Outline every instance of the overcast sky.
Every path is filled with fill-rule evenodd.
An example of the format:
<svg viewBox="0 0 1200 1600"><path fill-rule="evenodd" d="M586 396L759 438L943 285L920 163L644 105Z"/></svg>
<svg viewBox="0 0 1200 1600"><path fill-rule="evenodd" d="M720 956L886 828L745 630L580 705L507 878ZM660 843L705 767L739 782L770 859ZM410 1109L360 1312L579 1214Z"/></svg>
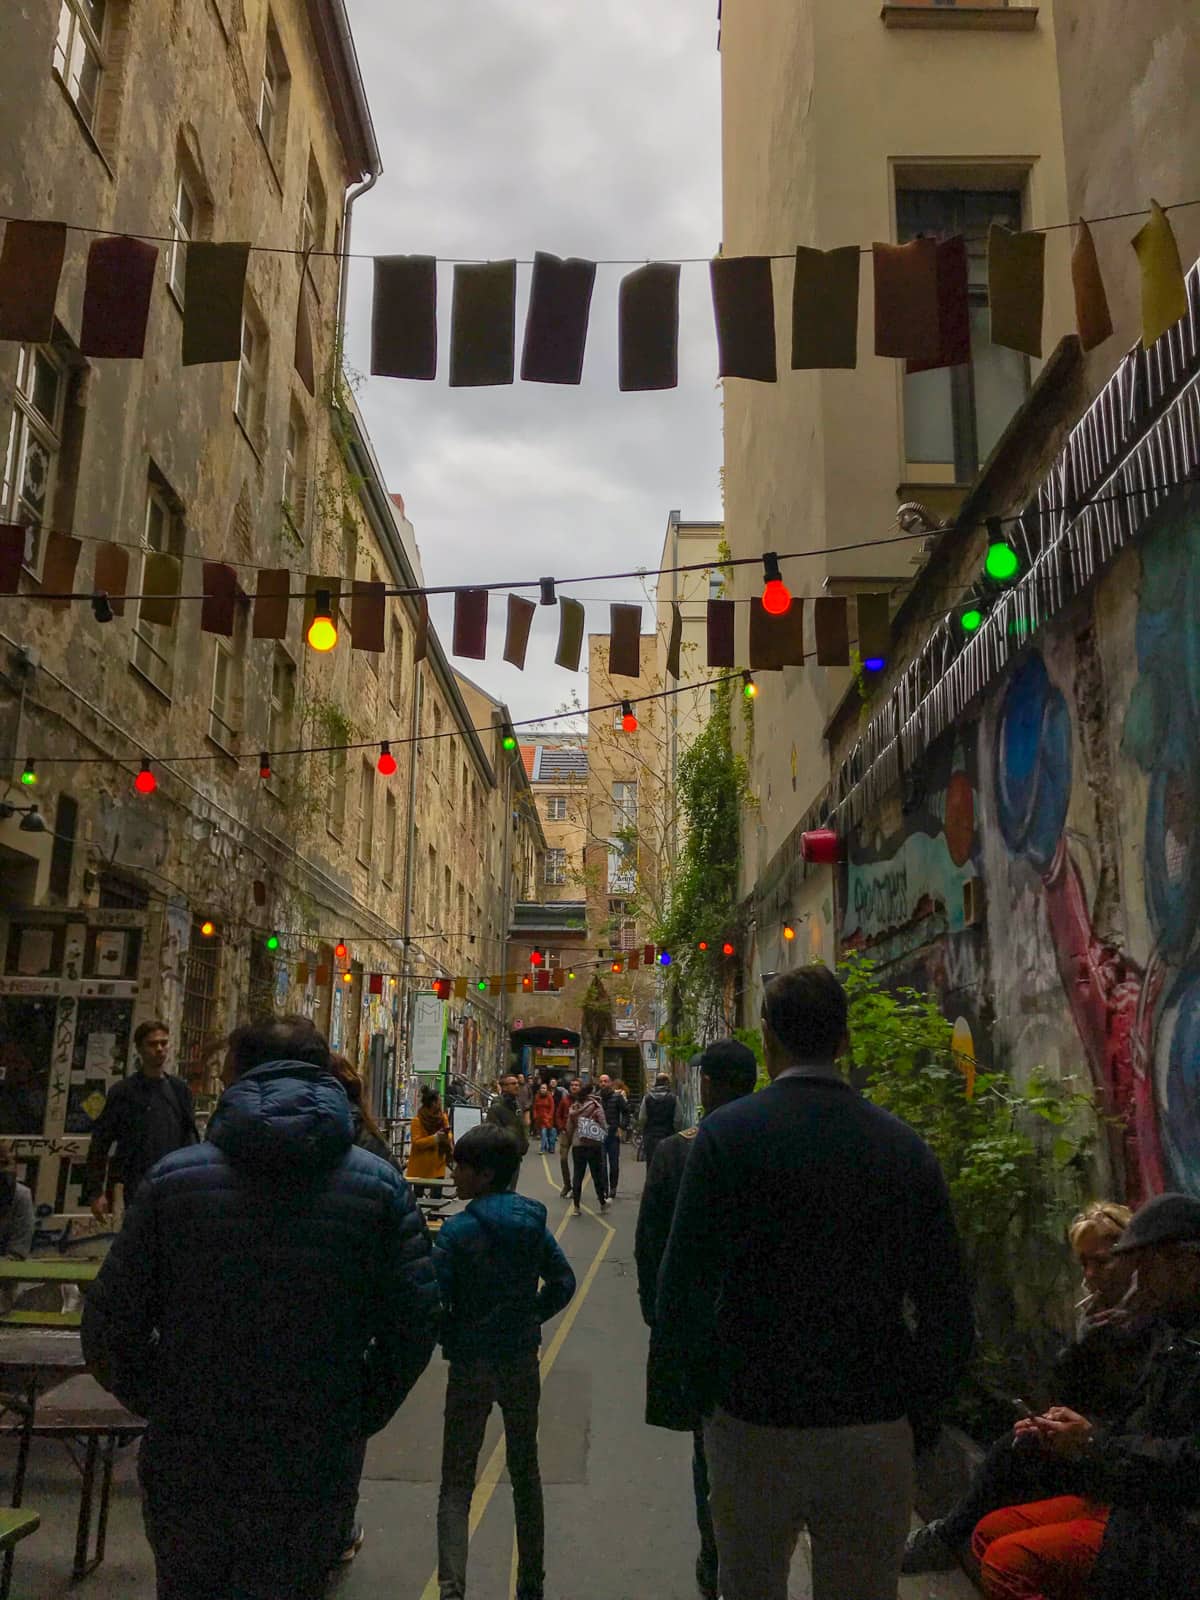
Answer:
<svg viewBox="0 0 1200 1600"><path fill-rule="evenodd" d="M353 251L528 260L536 249L564 256L674 259L714 254L720 238L719 91L715 0L366 0L350 0L351 17L386 172L354 212ZM440 360L436 384L366 378L357 393L390 488L403 494L430 583L463 583L656 566L671 507L693 520L719 518L720 410L707 271L703 265L683 267L679 389L667 393L621 395L616 386L616 299L623 267L599 267L583 383L579 388L516 383L512 387L450 390L447 385L451 268L439 268ZM509 704L516 718L555 710L575 691L586 703L586 680L553 666L558 612L539 611L524 674L502 663L504 599L492 599L488 661L455 664ZM353 265L346 359L361 374L369 370L370 262ZM637 583L589 588L589 630L607 631L607 601L642 597ZM530 270L518 269L517 367ZM449 645L448 607L435 610L443 641Z"/></svg>

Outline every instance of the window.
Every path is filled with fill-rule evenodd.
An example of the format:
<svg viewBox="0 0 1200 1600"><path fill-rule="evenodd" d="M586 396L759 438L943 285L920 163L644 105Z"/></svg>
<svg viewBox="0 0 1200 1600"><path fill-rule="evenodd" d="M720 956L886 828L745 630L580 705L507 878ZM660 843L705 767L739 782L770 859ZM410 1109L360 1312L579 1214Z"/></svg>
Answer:
<svg viewBox="0 0 1200 1600"><path fill-rule="evenodd" d="M243 311L241 351L235 396L235 413L243 428L252 440L256 441L263 422L267 352L267 338L265 328L257 313L247 306Z"/></svg>
<svg viewBox="0 0 1200 1600"><path fill-rule="evenodd" d="M442 933L453 932L453 929L446 926L453 916L452 881L450 865L444 865L443 870L443 895L440 909L444 921L441 929Z"/></svg>
<svg viewBox="0 0 1200 1600"><path fill-rule="evenodd" d="M567 851L563 848L548 848L545 854L544 863L544 882L548 885L563 885L566 881Z"/></svg>
<svg viewBox="0 0 1200 1600"><path fill-rule="evenodd" d="M152 623L140 615L140 608L134 622L134 639L132 661L135 668L168 697L172 691L176 633L174 628ZM184 540L183 522L170 491L156 474L149 483L142 544L146 554L153 552L169 554L179 561L182 557ZM146 559L144 553L137 585L139 591L143 590L146 573Z"/></svg>
<svg viewBox="0 0 1200 1600"><path fill-rule="evenodd" d="M281 166L285 142L290 76L274 20L268 18L262 83L260 91L258 123L263 142L275 166Z"/></svg>
<svg viewBox="0 0 1200 1600"><path fill-rule="evenodd" d="M327 828L334 836L340 838L344 831L346 808L347 774L346 750L342 749L329 751L329 786L327 816Z"/></svg>
<svg viewBox="0 0 1200 1600"><path fill-rule="evenodd" d="M283 513L288 527L303 542L307 530L308 472L308 428L300 408L293 403L289 415L288 427L285 439L281 495Z"/></svg>
<svg viewBox="0 0 1200 1600"><path fill-rule="evenodd" d="M432 929L436 926L437 900L437 852L435 847L429 846L428 853L427 898L426 921L427 928Z"/></svg>
<svg viewBox="0 0 1200 1600"><path fill-rule="evenodd" d="M200 919L195 919L192 924L189 946L185 957L183 995L179 1031L178 1070L195 1090L203 1090L205 1062L215 1041L213 1033L217 1018L217 994L221 944L219 935L206 937L200 931Z"/></svg>
<svg viewBox="0 0 1200 1600"><path fill-rule="evenodd" d="M184 171L180 168L177 172L174 199L170 215L171 240L167 252L167 276L168 286L180 305L184 304L186 257L186 246L196 235L199 210L193 190Z"/></svg>
<svg viewBox="0 0 1200 1600"><path fill-rule="evenodd" d="M636 781L613 782L612 789L613 826L614 831L636 830L638 823L638 786Z"/></svg>
<svg viewBox="0 0 1200 1600"><path fill-rule="evenodd" d="M357 850L358 858L365 863L370 863L373 844L375 797L374 788L375 768L370 756L364 756L362 761L361 778L359 792L358 842Z"/></svg>
<svg viewBox="0 0 1200 1600"><path fill-rule="evenodd" d="M384 883L391 885L393 878L398 847L398 808L394 794L389 790L385 796L385 822L384 857L382 865L382 876Z"/></svg>
<svg viewBox="0 0 1200 1600"><path fill-rule="evenodd" d="M40 558L40 532L52 504L58 460L62 442L68 382L67 369L57 352L47 346L25 346L19 351L14 406L6 452L2 512L4 521L27 526L26 566L36 573Z"/></svg>
<svg viewBox="0 0 1200 1600"><path fill-rule="evenodd" d="M296 666L282 645L276 644L272 667L267 732L267 752L271 754L290 745L295 697Z"/></svg>
<svg viewBox="0 0 1200 1600"><path fill-rule="evenodd" d="M244 634L238 618L231 638L214 637L214 662L208 736L224 750L235 753L241 724L244 668Z"/></svg>
<svg viewBox="0 0 1200 1600"><path fill-rule="evenodd" d="M547 798L545 814L548 821L565 821L567 817L567 800L565 796L551 796Z"/></svg>
<svg viewBox="0 0 1200 1600"><path fill-rule="evenodd" d="M718 569L711 569L708 575L708 599L718 599L722 597L724 589L724 573Z"/></svg>
<svg viewBox="0 0 1200 1600"><path fill-rule="evenodd" d="M1014 229L1021 228L1021 195L1014 190L900 189L896 192L899 241L906 242L918 236L966 236L968 258L971 361L965 365L904 376L904 419L907 472L910 481L972 481L1029 389L1029 365L1025 355L991 344L987 294L986 244L989 224L995 222Z"/></svg>
<svg viewBox="0 0 1200 1600"><path fill-rule="evenodd" d="M302 252L313 250L320 252L324 250L327 230L327 208L325 190L314 154L310 150L306 187L301 212L299 243Z"/></svg>
<svg viewBox="0 0 1200 1600"><path fill-rule="evenodd" d="M61 0L58 28L53 57L54 69L67 90L88 128L94 132L105 65L104 43L105 39L106 0Z"/></svg>
<svg viewBox="0 0 1200 1600"><path fill-rule="evenodd" d="M389 696L392 705L398 709L403 703L404 693L404 631L402 625L394 619L391 625L391 659Z"/></svg>

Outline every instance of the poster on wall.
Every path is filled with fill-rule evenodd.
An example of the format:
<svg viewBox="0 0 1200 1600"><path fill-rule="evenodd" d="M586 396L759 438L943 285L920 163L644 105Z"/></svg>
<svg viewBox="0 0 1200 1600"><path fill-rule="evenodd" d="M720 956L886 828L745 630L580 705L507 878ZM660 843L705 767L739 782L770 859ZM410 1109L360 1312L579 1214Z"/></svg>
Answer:
<svg viewBox="0 0 1200 1600"><path fill-rule="evenodd" d="M89 1134L113 1082L124 1076L129 1055L134 1001L94 997L79 1000L72 1054L65 1132L69 1134Z"/></svg>
<svg viewBox="0 0 1200 1600"><path fill-rule="evenodd" d="M411 1042L411 1070L416 1073L437 1073L441 1071L444 1057L446 1029L446 1004L431 993L419 993L414 996L413 1019Z"/></svg>

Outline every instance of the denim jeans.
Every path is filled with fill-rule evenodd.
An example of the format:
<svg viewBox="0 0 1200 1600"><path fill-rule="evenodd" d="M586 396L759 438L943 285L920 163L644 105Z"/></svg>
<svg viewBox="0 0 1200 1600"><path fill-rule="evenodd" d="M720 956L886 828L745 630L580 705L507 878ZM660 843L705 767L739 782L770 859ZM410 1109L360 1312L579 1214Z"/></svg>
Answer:
<svg viewBox="0 0 1200 1600"><path fill-rule="evenodd" d="M619 1130L608 1133L604 1146L607 1166L607 1192L610 1198L616 1195L619 1177L621 1141Z"/></svg>
<svg viewBox="0 0 1200 1600"><path fill-rule="evenodd" d="M557 1129L552 1126L541 1129L541 1151L547 1153L554 1153L557 1141Z"/></svg>
<svg viewBox="0 0 1200 1600"><path fill-rule="evenodd" d="M542 1600L544 1579L544 1512L537 1443L540 1375L536 1350L524 1355L451 1364L446 1398L442 1469L437 1519L439 1588L442 1600L461 1600L466 1593L470 1509L479 1454L492 1405L500 1405L505 1429L507 1465L512 1485L518 1551L517 1600Z"/></svg>

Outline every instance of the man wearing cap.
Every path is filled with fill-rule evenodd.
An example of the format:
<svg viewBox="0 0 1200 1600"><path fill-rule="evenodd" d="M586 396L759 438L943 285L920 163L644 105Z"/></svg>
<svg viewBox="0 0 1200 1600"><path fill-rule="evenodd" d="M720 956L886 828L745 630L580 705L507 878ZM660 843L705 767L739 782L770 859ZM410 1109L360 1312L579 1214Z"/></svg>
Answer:
<svg viewBox="0 0 1200 1600"><path fill-rule="evenodd" d="M651 1335L647 1367L646 1421L649 1425L693 1433L693 1481L701 1548L696 1565L696 1581L705 1600L718 1600L718 1558L710 1505L709 1478L703 1438L703 1419L686 1378L668 1354L659 1348L654 1334L658 1275L667 1245L681 1182L698 1130L694 1128L664 1137L649 1164L638 1217L635 1248L640 1306ZM758 1064L750 1049L733 1038L714 1041L688 1064L699 1072L701 1104L706 1116L754 1090Z"/></svg>
<svg viewBox="0 0 1200 1600"><path fill-rule="evenodd" d="M1131 1257L1137 1274L1136 1309L1155 1315L1161 1327L1149 1361L1125 1414L1110 1426L1100 1426L1066 1407L1057 1407L1016 1427L1076 1467L1078 1494L995 1512L978 1525L973 1542L987 1595L1052 1600L1086 1591L1090 1600L1193 1600L1200 1591L1200 1198L1166 1193L1147 1202L1135 1215L1113 1251Z"/></svg>

